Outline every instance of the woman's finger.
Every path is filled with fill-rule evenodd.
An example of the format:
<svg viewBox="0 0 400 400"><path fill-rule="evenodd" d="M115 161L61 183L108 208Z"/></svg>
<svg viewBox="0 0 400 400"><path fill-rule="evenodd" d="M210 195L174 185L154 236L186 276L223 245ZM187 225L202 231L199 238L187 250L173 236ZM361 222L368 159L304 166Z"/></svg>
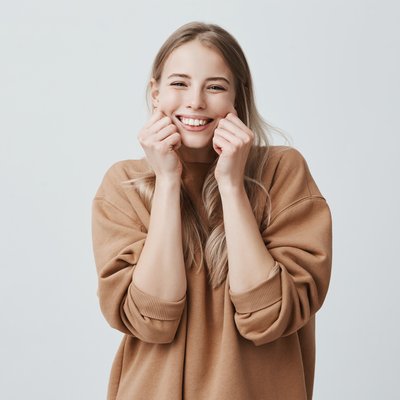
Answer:
<svg viewBox="0 0 400 400"><path fill-rule="evenodd" d="M223 120L220 121L220 126L218 127L224 129L229 132L230 132L234 135L239 138L243 141L246 141L248 138L248 134L241 129L235 122L232 116L232 119L227 119L230 118L229 116ZM246 129L247 131L247 127L245 127Z"/></svg>
<svg viewBox="0 0 400 400"><path fill-rule="evenodd" d="M215 132L215 135L217 135L223 138L227 141L238 146L242 145L243 141L241 136L235 134L222 128L216 128L214 132Z"/></svg>
<svg viewBox="0 0 400 400"><path fill-rule="evenodd" d="M151 135L157 133L163 128L167 126L172 123L172 121L170 117L164 115L162 118L157 121L151 126L148 129L148 131Z"/></svg>
<svg viewBox="0 0 400 400"><path fill-rule="evenodd" d="M175 133L177 133L177 129L175 125L174 124L170 124L165 127L157 131L153 134L151 136L152 140L153 140L156 142L162 141L163 140L169 136Z"/></svg>
<svg viewBox="0 0 400 400"><path fill-rule="evenodd" d="M166 115L160 109L156 109L152 111L154 112L150 118L144 126L144 128L148 128L153 125L156 121L164 117Z"/></svg>

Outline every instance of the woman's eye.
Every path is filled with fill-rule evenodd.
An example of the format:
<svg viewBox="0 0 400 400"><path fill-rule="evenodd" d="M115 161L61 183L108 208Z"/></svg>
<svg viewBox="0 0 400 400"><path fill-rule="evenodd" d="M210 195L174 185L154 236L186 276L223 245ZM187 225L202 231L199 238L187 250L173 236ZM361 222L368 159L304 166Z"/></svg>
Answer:
<svg viewBox="0 0 400 400"><path fill-rule="evenodd" d="M217 88L213 90L226 90L224 88L216 85L212 85L214 86L210 86L210 88Z"/></svg>
<svg viewBox="0 0 400 400"><path fill-rule="evenodd" d="M175 86L180 87L185 86L187 85L183 82L175 82L171 83L171 86ZM224 88L217 85L213 85L208 88L211 88L213 90L220 90L224 91L225 90Z"/></svg>

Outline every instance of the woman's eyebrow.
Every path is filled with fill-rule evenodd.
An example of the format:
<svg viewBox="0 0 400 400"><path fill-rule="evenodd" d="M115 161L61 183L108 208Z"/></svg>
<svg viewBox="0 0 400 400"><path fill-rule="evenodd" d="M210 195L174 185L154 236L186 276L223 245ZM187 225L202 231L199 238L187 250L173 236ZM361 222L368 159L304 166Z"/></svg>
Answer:
<svg viewBox="0 0 400 400"><path fill-rule="evenodd" d="M189 75L180 73L174 73L170 75L169 75L167 79L171 78L172 77L178 77L190 79L192 78ZM220 76L218 78L218 76L216 77L210 77L205 80L207 81L222 80L226 82L229 86L230 83L228 79L224 77Z"/></svg>

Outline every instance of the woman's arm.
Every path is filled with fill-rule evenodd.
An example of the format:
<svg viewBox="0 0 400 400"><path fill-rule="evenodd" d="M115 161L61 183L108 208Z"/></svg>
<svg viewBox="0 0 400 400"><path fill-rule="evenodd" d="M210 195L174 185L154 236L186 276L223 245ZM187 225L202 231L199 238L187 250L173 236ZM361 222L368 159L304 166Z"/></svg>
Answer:
<svg viewBox="0 0 400 400"><path fill-rule="evenodd" d="M330 208L319 190L301 153L294 149L282 153L272 173L275 178L269 190L272 207L271 219L263 232L259 232L254 216L250 214L249 205L241 189L220 188L223 209L228 258L230 296L235 309L235 323L241 335L258 346L291 334L303 327L321 307L327 294L330 280L332 261L332 218ZM262 249L260 239L264 242L265 250Z"/></svg>
<svg viewBox="0 0 400 400"><path fill-rule="evenodd" d="M277 216L262 234L272 258L278 262L276 272L271 273L268 278L248 291L237 293L230 292L231 299L235 307L235 322L240 334L257 345L261 345L291 334L303 327L321 307L327 294L330 279L332 259L332 223L330 209L324 198L317 196L312 196L302 199L289 206ZM246 269L250 269L251 265L242 265L242 275L246 275Z"/></svg>
<svg viewBox="0 0 400 400"><path fill-rule="evenodd" d="M275 265L275 261L267 249L260 232L247 195L244 187L225 189L220 189L224 218L224 225L226 238L229 266L229 285L232 292L237 293L245 292L266 280L273 269Z"/></svg>
<svg viewBox="0 0 400 400"><path fill-rule="evenodd" d="M177 301L182 299L185 295L187 286L182 243L180 202L180 182L177 180L164 180L157 178L152 204L150 222L146 241L139 260L133 272L133 281L136 286L144 292L167 301Z"/></svg>
<svg viewBox="0 0 400 400"><path fill-rule="evenodd" d="M139 196L135 190L124 189L120 183L130 177L125 171L132 167L124 161L120 161L111 166L105 175L97 191L92 204L92 226L93 248L98 278L98 288L97 293L101 310L111 327L149 343L171 343L174 339L186 302L186 294L178 301L170 301L162 299L159 294L153 295L139 289L133 281L133 273L139 262L148 237L154 236L152 231L158 230L160 235L162 231L158 229L156 217L163 208L157 205L168 193L171 207L168 211L173 211L173 192L159 190L154 198L153 230L149 231L149 225L151 216L143 205ZM166 254L162 251L164 240L160 240L160 248L153 249L155 263L148 257L149 263L142 267L152 272L153 281L161 280L160 272L167 269L162 267L166 261ZM170 257L170 279L177 276L180 264ZM166 214L164 218L168 221L171 213ZM174 235L168 232L166 240ZM147 276L146 271L142 275Z"/></svg>

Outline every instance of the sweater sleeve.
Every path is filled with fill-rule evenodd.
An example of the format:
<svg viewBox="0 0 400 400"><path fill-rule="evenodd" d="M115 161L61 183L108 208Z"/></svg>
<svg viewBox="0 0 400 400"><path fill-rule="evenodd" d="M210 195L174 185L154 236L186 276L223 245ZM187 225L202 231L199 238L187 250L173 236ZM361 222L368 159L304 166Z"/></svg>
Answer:
<svg viewBox="0 0 400 400"><path fill-rule="evenodd" d="M170 343L174 339L186 301L186 294L180 301L167 301L142 291L134 284L132 277L134 269L139 259L147 234L135 215L134 210L129 213L109 200L105 195L113 197L115 194L110 193L112 186L108 185L106 189L102 186L92 203L92 232L93 248L98 278L98 286L97 293L101 311L110 326L128 335L132 335L145 342L152 343Z"/></svg>
<svg viewBox="0 0 400 400"><path fill-rule="evenodd" d="M258 346L291 334L303 327L321 307L327 294L331 274L332 252L332 222L330 209L325 199L320 193L313 180L304 159L296 153L297 160L301 161L300 165L292 165L298 175L294 178L284 173L278 180L286 180L286 185L291 186L285 191L287 195L285 200L286 204L279 212L275 213L271 222L262 234L264 242L275 261L275 266L265 281L245 292L234 293L229 290L230 296L235 308L235 322L240 334ZM289 197L292 192L294 197Z"/></svg>

